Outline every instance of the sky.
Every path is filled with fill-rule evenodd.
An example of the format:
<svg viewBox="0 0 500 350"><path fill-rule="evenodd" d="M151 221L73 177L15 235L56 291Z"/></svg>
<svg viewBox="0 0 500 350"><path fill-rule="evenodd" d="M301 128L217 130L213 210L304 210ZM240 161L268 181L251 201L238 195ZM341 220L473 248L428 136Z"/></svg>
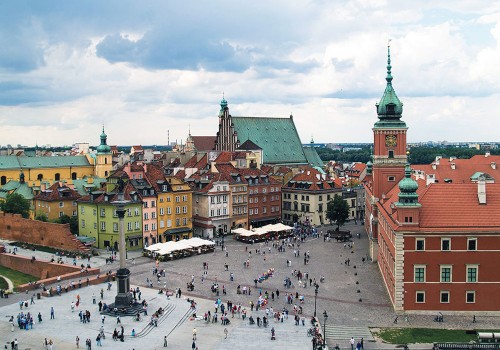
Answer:
<svg viewBox="0 0 500 350"><path fill-rule="evenodd" d="M6 0L0 3L0 145L69 145L82 141L97 146L103 124L111 145L164 145L168 142L185 142L187 135L215 135L218 129L219 104L224 93L232 116L287 117L292 114L302 142L373 142L372 128L377 119L375 103L381 99L386 83L387 45L390 38L393 85L403 105L403 119L408 124L408 142L433 141L500 142L500 2L469 0L432 1L366 0L266 0L157 1L99 0L78 1Z"/></svg>

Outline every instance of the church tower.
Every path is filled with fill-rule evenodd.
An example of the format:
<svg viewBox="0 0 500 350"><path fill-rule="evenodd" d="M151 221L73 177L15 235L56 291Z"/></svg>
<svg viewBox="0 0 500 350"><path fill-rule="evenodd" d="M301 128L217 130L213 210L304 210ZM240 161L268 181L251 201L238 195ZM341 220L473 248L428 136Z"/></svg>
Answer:
<svg viewBox="0 0 500 350"><path fill-rule="evenodd" d="M232 152L240 146L237 133L234 129L229 112L228 104L223 95L223 98L220 103L219 120L219 129L216 136L215 149L221 151L228 151Z"/></svg>
<svg viewBox="0 0 500 350"><path fill-rule="evenodd" d="M96 160L95 165L95 175L101 178L106 178L110 175L112 168L112 158L111 147L107 143L107 136L104 130L104 125L100 137L100 144L97 148Z"/></svg>
<svg viewBox="0 0 500 350"><path fill-rule="evenodd" d="M401 120L402 115L403 105L397 96L393 88L392 83L393 78L391 72L390 46L388 46L387 74L386 79L387 84L383 95L376 107L379 120L375 123L373 128L374 140L373 165L373 193L375 200L379 200L385 194L403 179L405 175L405 166L407 162L406 148L407 144L406 137L408 129L405 122Z"/></svg>

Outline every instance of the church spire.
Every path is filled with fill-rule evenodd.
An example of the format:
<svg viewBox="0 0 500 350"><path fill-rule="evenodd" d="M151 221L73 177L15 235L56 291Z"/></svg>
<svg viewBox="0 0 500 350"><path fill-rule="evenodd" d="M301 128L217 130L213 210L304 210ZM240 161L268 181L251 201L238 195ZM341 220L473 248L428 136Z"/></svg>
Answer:
<svg viewBox="0 0 500 350"><path fill-rule="evenodd" d="M376 107L379 120L375 124L376 128L394 127L401 128L405 128L406 124L401 120L403 109L403 104L397 96L392 84L393 77L392 74L391 55L390 48L390 39L389 41L387 51L387 64L386 87L383 95L379 103L376 104Z"/></svg>
<svg viewBox="0 0 500 350"><path fill-rule="evenodd" d="M111 147L108 145L107 144L107 136L104 129L104 125L103 124L102 131L102 132L100 136L100 144L97 148L97 152L100 153L108 153L111 151Z"/></svg>

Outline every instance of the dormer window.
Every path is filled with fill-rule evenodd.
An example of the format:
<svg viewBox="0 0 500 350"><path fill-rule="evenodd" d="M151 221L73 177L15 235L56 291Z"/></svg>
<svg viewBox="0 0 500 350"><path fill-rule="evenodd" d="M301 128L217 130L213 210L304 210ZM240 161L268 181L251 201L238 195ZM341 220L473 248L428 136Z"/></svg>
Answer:
<svg viewBox="0 0 500 350"><path fill-rule="evenodd" d="M386 107L386 114L395 114L395 105L393 104L387 104Z"/></svg>

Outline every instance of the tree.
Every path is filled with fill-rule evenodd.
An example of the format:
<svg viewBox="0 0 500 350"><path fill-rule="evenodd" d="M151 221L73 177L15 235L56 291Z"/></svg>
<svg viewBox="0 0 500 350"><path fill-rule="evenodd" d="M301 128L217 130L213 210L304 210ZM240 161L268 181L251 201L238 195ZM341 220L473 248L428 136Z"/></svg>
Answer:
<svg viewBox="0 0 500 350"><path fill-rule="evenodd" d="M78 226L78 218L75 216L71 217L67 215L64 215L58 218L59 219L54 220L55 223L64 224L69 224L71 233L76 234L78 234L79 231Z"/></svg>
<svg viewBox="0 0 500 350"><path fill-rule="evenodd" d="M46 214L42 212L40 212L35 216L35 220L41 221L44 222L48 222L48 218Z"/></svg>
<svg viewBox="0 0 500 350"><path fill-rule="evenodd" d="M23 218L29 218L30 208L30 202L21 195L17 193L12 193L7 196L5 201L0 204L0 209L6 213L10 213L21 214Z"/></svg>
<svg viewBox="0 0 500 350"><path fill-rule="evenodd" d="M342 199L341 195L335 195L333 200L330 200L327 205L327 211L326 216L331 222L335 222L336 226L338 231L342 225L346 222L349 216L349 206L346 200Z"/></svg>

